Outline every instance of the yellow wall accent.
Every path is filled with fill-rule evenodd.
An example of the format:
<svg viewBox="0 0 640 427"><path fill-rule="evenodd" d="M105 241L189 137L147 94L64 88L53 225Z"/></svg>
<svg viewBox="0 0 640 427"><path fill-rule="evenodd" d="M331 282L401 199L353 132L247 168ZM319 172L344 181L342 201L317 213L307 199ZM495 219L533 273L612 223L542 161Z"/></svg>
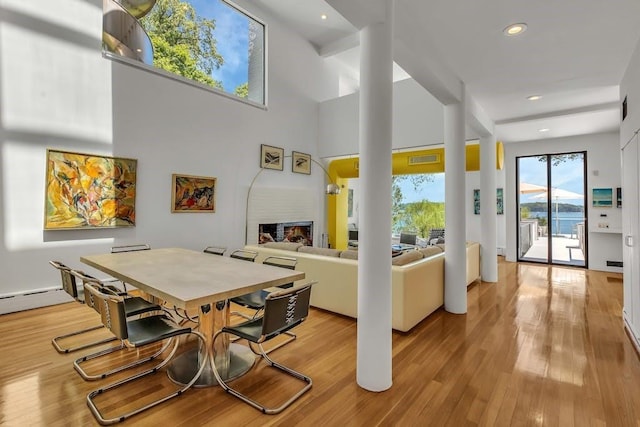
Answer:
<svg viewBox="0 0 640 427"><path fill-rule="evenodd" d="M331 179L343 189L339 195L328 198L327 209L327 222L330 248L346 249L348 242L347 210L348 206L348 178L357 178L359 174L359 157L355 157L335 160L330 162L328 170ZM393 153L392 158L392 175L435 173L444 172L445 156L444 147L424 150ZM479 143L466 145L466 171L480 171L480 152ZM502 142L496 142L496 169L502 170L504 163L504 150ZM409 159L418 156L433 156L438 159L432 163L420 164L410 164Z"/></svg>

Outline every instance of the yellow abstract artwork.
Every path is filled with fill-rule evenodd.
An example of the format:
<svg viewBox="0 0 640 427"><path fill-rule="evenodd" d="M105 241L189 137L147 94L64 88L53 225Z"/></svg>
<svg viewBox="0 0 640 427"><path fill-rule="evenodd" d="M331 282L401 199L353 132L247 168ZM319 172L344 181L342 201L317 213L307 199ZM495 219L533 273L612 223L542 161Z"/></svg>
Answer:
<svg viewBox="0 0 640 427"><path fill-rule="evenodd" d="M52 150L47 150L47 161L45 203L45 217L44 230L126 227L135 226L136 160Z"/></svg>

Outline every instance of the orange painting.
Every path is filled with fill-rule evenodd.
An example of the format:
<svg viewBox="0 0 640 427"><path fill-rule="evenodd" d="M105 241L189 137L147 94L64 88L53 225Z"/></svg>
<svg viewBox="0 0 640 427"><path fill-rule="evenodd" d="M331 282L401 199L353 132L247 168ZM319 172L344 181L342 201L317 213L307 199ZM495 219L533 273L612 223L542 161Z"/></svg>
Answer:
<svg viewBox="0 0 640 427"><path fill-rule="evenodd" d="M135 226L136 160L51 150L47 150L47 159L44 230L125 227Z"/></svg>
<svg viewBox="0 0 640 427"><path fill-rule="evenodd" d="M172 200L172 212L204 212L215 213L215 192L216 178L186 175L172 174L173 185Z"/></svg>

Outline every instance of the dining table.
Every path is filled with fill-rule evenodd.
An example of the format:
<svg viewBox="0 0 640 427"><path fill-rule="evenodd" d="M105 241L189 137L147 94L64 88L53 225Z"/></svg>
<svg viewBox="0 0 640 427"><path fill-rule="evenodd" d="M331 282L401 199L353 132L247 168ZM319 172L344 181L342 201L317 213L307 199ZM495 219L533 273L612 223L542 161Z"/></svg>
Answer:
<svg viewBox="0 0 640 427"><path fill-rule="evenodd" d="M205 344L208 355L214 355L203 360L205 348L193 348L183 352L172 361L168 369L169 378L176 383L185 384L195 375L201 362L208 364L194 386L206 387L218 384L210 366L213 358L222 379L231 380L245 374L253 365L257 358L248 346L230 342L228 334L223 334L214 342L213 337L216 332L230 322L230 298L260 290L285 284L304 279L304 272L287 269L181 248L160 248L141 251L87 255L80 258L81 262L133 286L148 295L152 300L198 314L198 330L205 335Z"/></svg>

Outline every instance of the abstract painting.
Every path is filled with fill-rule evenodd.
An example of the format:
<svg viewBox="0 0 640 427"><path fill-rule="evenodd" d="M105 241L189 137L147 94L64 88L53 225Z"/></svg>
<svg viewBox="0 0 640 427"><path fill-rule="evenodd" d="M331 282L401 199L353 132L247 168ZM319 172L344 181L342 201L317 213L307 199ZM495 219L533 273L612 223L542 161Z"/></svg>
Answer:
<svg viewBox="0 0 640 427"><path fill-rule="evenodd" d="M98 155L77 153L47 149L47 156L44 230L128 227L135 226L136 167L138 162L134 159L118 158Z"/></svg>
<svg viewBox="0 0 640 427"><path fill-rule="evenodd" d="M202 212L215 213L215 206L216 178L210 177L172 174L172 212Z"/></svg>

